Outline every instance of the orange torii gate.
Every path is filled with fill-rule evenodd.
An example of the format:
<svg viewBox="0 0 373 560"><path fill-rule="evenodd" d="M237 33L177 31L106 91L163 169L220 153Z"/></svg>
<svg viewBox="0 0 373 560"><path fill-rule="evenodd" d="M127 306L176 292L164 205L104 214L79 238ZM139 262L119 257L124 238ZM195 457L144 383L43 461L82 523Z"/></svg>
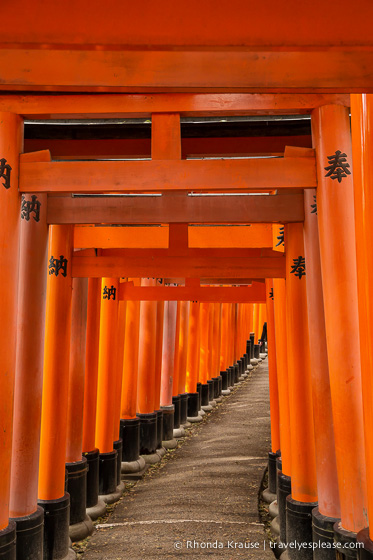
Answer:
<svg viewBox="0 0 373 560"><path fill-rule="evenodd" d="M338 220L347 219L351 235L351 191L348 196L338 195L337 219L328 227L328 212L333 212L330 189L323 176L324 160L341 148L348 153L347 112L350 91L373 91L371 29L372 7L358 0L353 9L346 0L341 1L330 17L325 11L325 2L315 0L305 22L294 0L285 8L278 3L248 5L242 0L233 3L188 2L188 8L166 1L156 4L126 6L117 4L115 14L120 25L114 26L107 10L104 14L97 0L85 11L83 2L66 1L61 9L35 2L31 11L23 0L6 5L1 15L5 21L0 48L1 90L21 93L1 95L0 156L5 159L2 169L5 183L0 195L3 209L1 287L5 294L0 317L7 327L0 345L3 421L2 440L5 458L2 462L0 496L1 507L0 528L8 546L14 549L14 525L8 522L13 377L7 373L15 370L16 308L18 225L21 200L18 194L18 156L22 151L22 119L151 117L156 126L152 139L151 162L49 161L48 155L35 153L20 158L20 193L25 193L26 208L41 202L44 231L47 223L58 228L50 247L63 250L70 266L63 285L64 295L59 304L67 310L71 304L71 276L122 273L128 275L130 254L117 248L97 255L73 257L72 224L175 223L299 223L305 219L303 191L321 184L322 266L329 280L324 291L328 335L335 359L344 354L345 345L335 338L333 330L348 296L354 297L353 280L332 299L338 258L354 267L351 236L347 249L328 237L331 229L336 235ZM207 115L313 114L315 154L261 161L184 161L179 131L179 116ZM364 480L357 375L351 384L352 358L343 370L345 384L353 387L353 405L348 415L345 433L360 434L350 445L340 424L337 461L341 490L351 486L352 508L346 498L342 510L342 530L350 536L363 527L361 502L353 473L361 473ZM238 269L242 279L273 277L280 293L285 294L284 277L290 274L282 256L237 253L223 256L213 273L229 280ZM198 253L205 266L196 266L198 254L192 248L177 267L182 278L193 273L211 280L211 250ZM331 373L333 405L341 415L349 393L338 385L339 372L336 366ZM252 153L283 153L285 142L251 143ZM175 255L164 255L164 262L158 272L174 276ZM93 156L117 155L118 146L106 147L102 144L93 148ZM21 288L24 292L25 316L31 316L26 289L28 270L21 272ZM70 194L125 193L128 197L77 197ZM348 320L344 341L355 334L356 314ZM43 264L47 236L40 234L38 257ZM37 505L31 500L31 510L12 509L13 516L21 519ZM298 228L298 238L291 239L293 249L301 246L298 226L287 231L290 238ZM136 260L131 271L139 275L150 271ZM74 147L59 147L58 157L73 156ZM55 296L57 269L52 266L49 279ZM17 421L22 427L28 423L27 411L23 407ZM238 192L272 191L252 197L238 197ZM292 319L296 322L297 302L291 293ZM220 156L231 152L227 143L217 149ZM300 460L297 471L283 474L304 477ZM42 367L40 356L35 377L40 383ZM22 388L16 392L16 407L21 406ZM13 480L15 489L21 484L28 488L27 480ZM65 542L56 559L68 554ZM36 152L41 147L31 142L28 149ZM90 145L79 150L92 156ZM166 15L157 27L159 11ZM241 258L247 258L246 266L238 267ZM333 248L328 262L327 243ZM66 402L67 394L64 390L60 403ZM194 152L205 154L199 144ZM355 422L356 432L347 431ZM39 316L38 329L42 332L42 321ZM62 493L62 476L57 490ZM133 193L151 196L136 198ZM232 197L218 196L228 191ZM35 468L27 474L35 478ZM246 29L250 16L250 35ZM46 470L52 472L51 459ZM171 142L173 154L167 154ZM26 378L23 370L17 378ZM40 406L40 396L34 399Z"/></svg>

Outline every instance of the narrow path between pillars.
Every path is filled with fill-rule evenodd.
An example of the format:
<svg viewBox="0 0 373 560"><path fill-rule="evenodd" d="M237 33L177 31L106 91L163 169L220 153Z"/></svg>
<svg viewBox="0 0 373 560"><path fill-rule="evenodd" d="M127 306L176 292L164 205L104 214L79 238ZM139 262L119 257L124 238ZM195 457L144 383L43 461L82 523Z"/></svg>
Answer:
<svg viewBox="0 0 373 560"><path fill-rule="evenodd" d="M270 429L268 383L268 367L266 359L232 394L225 398L203 422L192 428L191 434L182 446L170 454L163 467L147 475L124 496L109 519L100 524L80 560L127 560L200 558L235 559L275 559L267 543L264 548L265 534L258 515L258 493L270 446ZM256 549L232 548L242 546L249 541L258 544Z"/></svg>

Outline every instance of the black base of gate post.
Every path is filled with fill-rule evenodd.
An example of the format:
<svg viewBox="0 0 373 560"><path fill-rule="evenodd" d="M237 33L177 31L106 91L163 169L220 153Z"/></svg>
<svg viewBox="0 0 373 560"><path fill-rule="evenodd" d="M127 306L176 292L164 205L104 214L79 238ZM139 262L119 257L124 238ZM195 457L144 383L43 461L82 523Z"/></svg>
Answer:
<svg viewBox="0 0 373 560"><path fill-rule="evenodd" d="M43 560L43 543L44 521L44 510L39 505L36 511L30 515L18 518L14 518L9 521L16 523L16 556L14 553L13 546L9 546L12 542L10 534L8 533L9 537L3 545L1 541L1 530L0 535L0 559L16 558L18 560ZM9 550L10 550L12 555L8 557ZM5 548L3 549L4 544Z"/></svg>
<svg viewBox="0 0 373 560"><path fill-rule="evenodd" d="M69 534L72 541L77 542L82 540L93 533L93 524L91 519L86 512L87 484L87 460L84 456L81 461L70 463L66 463L66 467L68 474L67 490L70 496L70 523Z"/></svg>
<svg viewBox="0 0 373 560"><path fill-rule="evenodd" d="M70 497L67 492L63 497L55 500L39 500L38 503L44 510L44 524L43 547L43 555L45 560L53 559L54 560L68 560L76 558L76 553L69 548L70 541L69 534L70 502Z"/></svg>
<svg viewBox="0 0 373 560"><path fill-rule="evenodd" d="M286 537L288 543L312 543L312 510L317 506L317 502L310 503L300 502L295 500L289 495L286 499ZM308 546L303 548L288 548L288 553L290 560L313 560L313 548Z"/></svg>
<svg viewBox="0 0 373 560"><path fill-rule="evenodd" d="M103 500L99 498L99 451L97 448L89 452L83 453L83 457L85 457L87 461L87 487L86 508L86 512L92 520L95 520L102 516L106 511L106 504Z"/></svg>
<svg viewBox="0 0 373 560"><path fill-rule="evenodd" d="M313 560L335 560L335 550L333 547L334 537L333 525L340 520L334 518L325 516L320 513L318 506L312 510L312 529L313 541L316 545L313 551ZM327 543L323 546L321 543Z"/></svg>
<svg viewBox="0 0 373 560"><path fill-rule="evenodd" d="M193 393L188 393L188 412L187 421L193 423L197 422L202 421L202 417L199 413L199 394L200 393L197 392Z"/></svg>

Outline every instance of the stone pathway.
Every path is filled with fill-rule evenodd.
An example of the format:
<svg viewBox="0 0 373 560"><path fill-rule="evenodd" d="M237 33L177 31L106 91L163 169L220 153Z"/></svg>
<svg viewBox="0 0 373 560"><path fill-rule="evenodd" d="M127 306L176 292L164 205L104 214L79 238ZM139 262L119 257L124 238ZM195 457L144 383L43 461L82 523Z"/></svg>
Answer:
<svg viewBox="0 0 373 560"><path fill-rule="evenodd" d="M97 528L80 560L114 560L217 559L275 559L268 545L258 513L258 493L270 446L270 430L267 359L253 373L251 377L245 381L218 405L204 421L190 430L185 442L178 449L166 455L167 459L160 468L151 471L124 496L110 517Z"/></svg>

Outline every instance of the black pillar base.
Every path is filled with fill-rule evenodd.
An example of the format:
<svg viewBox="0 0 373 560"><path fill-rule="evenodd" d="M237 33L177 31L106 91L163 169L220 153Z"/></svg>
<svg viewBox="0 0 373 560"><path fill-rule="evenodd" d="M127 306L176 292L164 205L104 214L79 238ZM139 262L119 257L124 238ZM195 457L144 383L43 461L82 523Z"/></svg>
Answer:
<svg viewBox="0 0 373 560"><path fill-rule="evenodd" d="M312 510L317 506L317 502L308 503L296 501L289 494L286 499L286 534L287 542L290 543L296 542L303 543L303 542L310 543L312 542ZM313 560L313 549L309 547L298 550L295 548L289 548L288 552L290 560Z"/></svg>
<svg viewBox="0 0 373 560"><path fill-rule="evenodd" d="M287 542L286 537L286 500L287 496L291 494L291 478L278 470L277 487L277 498L279 514L280 534L280 538L281 542L285 543Z"/></svg>
<svg viewBox="0 0 373 560"><path fill-rule="evenodd" d="M83 458L84 456L87 461L86 492L86 508L90 508L95 506L98 502L99 488L99 451L97 448L89 452L83 453Z"/></svg>
<svg viewBox="0 0 373 560"><path fill-rule="evenodd" d="M70 544L69 533L70 503L70 497L67 492L63 497L55 500L39 500L38 503L44 510L44 524L43 547L43 556L45 560L62 560L66 558L69 552L69 542Z"/></svg>
<svg viewBox="0 0 373 560"><path fill-rule="evenodd" d="M276 494L277 490L277 466L276 461L278 456L277 453L269 452L268 455L268 490L272 493Z"/></svg>
<svg viewBox="0 0 373 560"><path fill-rule="evenodd" d="M184 393L180 395L180 424L183 425L187 423L188 409L188 393Z"/></svg>
<svg viewBox="0 0 373 560"><path fill-rule="evenodd" d="M122 441L122 454L121 461L130 463L138 460L140 453L140 422L139 418L134 418L130 419L120 419L120 433Z"/></svg>
<svg viewBox="0 0 373 560"><path fill-rule="evenodd" d="M259 359L260 358L259 353L260 355L260 346L257 344L255 344L254 347L254 357L255 359Z"/></svg>
<svg viewBox="0 0 373 560"><path fill-rule="evenodd" d="M220 398L222 395L222 377L220 374L218 377L219 396Z"/></svg>
<svg viewBox="0 0 373 560"><path fill-rule="evenodd" d="M215 405L216 404L214 400L214 383L212 379L210 380L207 381L207 382L209 394L209 403L210 403L214 401Z"/></svg>
<svg viewBox="0 0 373 560"><path fill-rule="evenodd" d="M163 412L160 408L159 410L155 411L156 417L156 449L159 449L158 450L163 448L162 442L163 434ZM152 451L147 454L152 454L155 452L153 451ZM141 435L140 437L140 448L141 446ZM140 425L140 435L141 433L141 423Z"/></svg>
<svg viewBox="0 0 373 560"><path fill-rule="evenodd" d="M83 457L81 461L70 463L66 463L66 469L68 473L68 481L67 490L70 495L70 525L83 522L86 516L87 483L87 459Z"/></svg>
<svg viewBox="0 0 373 560"><path fill-rule="evenodd" d="M334 550L338 550L339 558L342 559L349 560L358 558L357 553L357 549L356 545L357 539L357 533L346 530L342 527L339 521L334 524L333 528L334 532L334 543L340 543L338 548ZM354 544L353 548L348 548Z"/></svg>
<svg viewBox="0 0 373 560"><path fill-rule="evenodd" d="M160 428L163 423L163 416L162 411L157 411L153 413L141 413L137 414L140 421L140 454L149 455L155 453L157 448L157 433L160 432L160 445L161 447L162 427L160 430L156 427Z"/></svg>
<svg viewBox="0 0 373 560"><path fill-rule="evenodd" d="M99 453L99 494L102 496L116 493L117 483L117 450L112 451L107 453Z"/></svg>
<svg viewBox="0 0 373 560"><path fill-rule="evenodd" d="M228 370L228 388L232 388L234 385L234 368L231 366L229 366L227 372Z"/></svg>
<svg viewBox="0 0 373 560"><path fill-rule="evenodd" d="M313 560L335 560L335 549L333 548L334 538L334 532L333 527L336 522L338 522L338 519L322 515L319 511L318 506L312 510L312 539L316 546L315 547L313 553ZM322 543L326 543L323 547Z"/></svg>
<svg viewBox="0 0 373 560"><path fill-rule="evenodd" d="M357 535L357 543L362 543L362 548L357 548L357 558L360 560L369 560L373 559L373 542L369 536L369 528L362 529Z"/></svg>
<svg viewBox="0 0 373 560"><path fill-rule="evenodd" d="M228 372L226 371L222 371L221 370L220 375L222 379L222 390L226 391L227 389L228 391Z"/></svg>
<svg viewBox="0 0 373 560"><path fill-rule="evenodd" d="M239 382L239 376L240 378L239 370L239 366L240 365L236 364L232 367L234 367L234 384L238 384Z"/></svg>
<svg viewBox="0 0 373 560"><path fill-rule="evenodd" d="M219 399L221 394L220 388L221 376L212 378L213 384L213 398L214 400Z"/></svg>
<svg viewBox="0 0 373 560"><path fill-rule="evenodd" d="M198 399L198 406L199 406L198 410L201 410L202 400L202 384L198 382L197 384L196 391L198 394L199 395Z"/></svg>
<svg viewBox="0 0 373 560"><path fill-rule="evenodd" d="M44 510L39 505L35 512L27 516L12 519L16 524L16 556L17 560L43 560L43 543L44 521ZM7 558L7 556L3 557L3 552L0 545L0 559Z"/></svg>
<svg viewBox="0 0 373 560"><path fill-rule="evenodd" d="M173 440L174 420L174 408L173 404L168 406L162 406L161 409L163 413L163 430L162 441L166 442L172 440Z"/></svg>
<svg viewBox="0 0 373 560"><path fill-rule="evenodd" d="M209 386L207 382L206 384L202 384L201 389L201 406L203 406L204 407L209 405Z"/></svg>
<svg viewBox="0 0 373 560"><path fill-rule="evenodd" d="M254 351L255 337L255 333L251 332L250 335L250 359L253 359L254 357Z"/></svg>
<svg viewBox="0 0 373 560"><path fill-rule="evenodd" d="M195 393L188 393L188 401L187 418L198 418L199 416L199 393L197 392Z"/></svg>
<svg viewBox="0 0 373 560"><path fill-rule="evenodd" d="M113 443L113 447L117 452L117 485L118 487L121 483L121 467L122 457L123 443L121 437L120 439L116 441Z"/></svg>
<svg viewBox="0 0 373 560"><path fill-rule="evenodd" d="M181 399L180 395L178 395L172 397L172 403L174 407L174 429L179 429L180 427L180 420L181 414L180 405Z"/></svg>

